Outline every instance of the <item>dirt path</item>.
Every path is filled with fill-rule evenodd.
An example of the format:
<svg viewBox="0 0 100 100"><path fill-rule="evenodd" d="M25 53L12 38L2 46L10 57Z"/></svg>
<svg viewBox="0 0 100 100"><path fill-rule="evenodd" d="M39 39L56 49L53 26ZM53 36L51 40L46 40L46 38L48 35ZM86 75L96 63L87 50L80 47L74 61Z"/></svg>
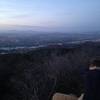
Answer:
<svg viewBox="0 0 100 100"><path fill-rule="evenodd" d="M53 100L78 100L78 98L76 96L72 95L68 95L60 93L55 93L52 99Z"/></svg>

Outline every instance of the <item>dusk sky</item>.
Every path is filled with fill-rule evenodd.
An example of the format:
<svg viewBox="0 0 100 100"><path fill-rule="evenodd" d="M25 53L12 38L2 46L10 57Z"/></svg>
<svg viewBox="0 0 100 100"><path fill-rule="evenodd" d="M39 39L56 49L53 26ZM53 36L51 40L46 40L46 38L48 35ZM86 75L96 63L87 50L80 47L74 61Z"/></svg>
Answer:
<svg viewBox="0 0 100 100"><path fill-rule="evenodd" d="M0 29L30 29L39 31L43 30L44 31L59 31L59 32L63 31L67 32L90 31L100 31L100 0L0 0Z"/></svg>

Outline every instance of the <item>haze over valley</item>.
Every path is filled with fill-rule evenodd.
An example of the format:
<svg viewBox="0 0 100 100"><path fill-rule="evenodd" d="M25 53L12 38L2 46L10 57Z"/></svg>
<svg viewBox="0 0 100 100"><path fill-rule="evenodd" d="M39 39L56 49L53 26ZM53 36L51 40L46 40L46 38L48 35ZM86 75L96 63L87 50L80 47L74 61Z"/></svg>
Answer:
<svg viewBox="0 0 100 100"><path fill-rule="evenodd" d="M0 51L2 54L5 53L9 52L10 50L13 51L20 51L22 52L36 49L37 48L38 48L56 45L60 46L63 45L67 47L68 46L69 48L72 44L76 44L77 45L81 43L90 42L100 42L100 32L95 32L89 33L91 32L81 33L59 33L55 32L53 33L47 32L31 31L18 31L12 30L10 31L0 32Z"/></svg>

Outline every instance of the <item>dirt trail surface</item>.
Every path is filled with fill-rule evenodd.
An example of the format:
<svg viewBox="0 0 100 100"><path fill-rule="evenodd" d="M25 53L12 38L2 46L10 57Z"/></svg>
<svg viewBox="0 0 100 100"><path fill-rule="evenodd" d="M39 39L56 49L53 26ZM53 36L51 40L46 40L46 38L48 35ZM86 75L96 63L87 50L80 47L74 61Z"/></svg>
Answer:
<svg viewBox="0 0 100 100"><path fill-rule="evenodd" d="M68 95L60 93L55 93L52 99L53 100L78 100L78 97L77 97L73 95Z"/></svg>

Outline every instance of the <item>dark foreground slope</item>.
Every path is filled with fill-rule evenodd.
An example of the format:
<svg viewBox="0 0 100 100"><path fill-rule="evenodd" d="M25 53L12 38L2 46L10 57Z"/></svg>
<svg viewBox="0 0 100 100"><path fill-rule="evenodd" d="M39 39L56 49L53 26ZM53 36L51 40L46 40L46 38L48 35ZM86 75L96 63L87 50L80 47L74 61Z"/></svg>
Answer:
<svg viewBox="0 0 100 100"><path fill-rule="evenodd" d="M76 46L71 47L73 48L69 48L65 46L54 46L42 48L26 53L20 54L21 53L10 54L0 55L0 100L50 100L51 96L56 92L60 92L69 94L72 93L78 96L84 91L83 84L84 69L86 69L88 65L89 59L90 59L96 56L100 56L100 43L86 43Z"/></svg>

